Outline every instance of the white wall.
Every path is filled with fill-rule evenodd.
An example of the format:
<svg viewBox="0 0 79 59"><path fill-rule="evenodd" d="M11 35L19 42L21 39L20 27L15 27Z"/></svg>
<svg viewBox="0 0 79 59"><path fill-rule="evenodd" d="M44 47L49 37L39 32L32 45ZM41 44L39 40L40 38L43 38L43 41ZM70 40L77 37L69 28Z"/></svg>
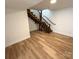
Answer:
<svg viewBox="0 0 79 59"><path fill-rule="evenodd" d="M55 10L55 14L54 21L56 24L53 29L54 29L55 32L66 35L71 36L73 36L73 8L67 8L63 9L60 10L56 11ZM52 18L52 20L53 20L53 19Z"/></svg>
<svg viewBox="0 0 79 59"><path fill-rule="evenodd" d="M37 30L38 29L38 25L36 24L35 23L32 19L28 18L29 20L29 26L30 32L33 31Z"/></svg>
<svg viewBox="0 0 79 59"><path fill-rule="evenodd" d="M6 28L6 32L5 35L6 35L5 39L6 45L5 43L6 47L18 42L26 39L30 37L29 29L28 20L27 13L23 11L19 10L7 9L6 12L6 16L5 14L6 18L6 21L5 19L6 26L5 24Z"/></svg>

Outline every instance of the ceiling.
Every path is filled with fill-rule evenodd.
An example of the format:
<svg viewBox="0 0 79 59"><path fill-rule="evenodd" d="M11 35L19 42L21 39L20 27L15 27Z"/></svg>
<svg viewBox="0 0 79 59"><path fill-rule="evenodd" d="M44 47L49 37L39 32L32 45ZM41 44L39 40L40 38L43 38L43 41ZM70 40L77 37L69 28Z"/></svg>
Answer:
<svg viewBox="0 0 79 59"><path fill-rule="evenodd" d="M50 4L50 0L44 0L42 1L38 4L35 6L34 6L30 8L39 9L45 9L58 10L64 8L73 7L73 0L56 0L58 1L54 4Z"/></svg>
<svg viewBox="0 0 79 59"><path fill-rule="evenodd" d="M5 0L5 4L6 8L17 9L25 9L29 8L38 9L48 9L57 10L63 8L69 7L73 7L73 0L57 0L57 3L55 4L50 4L50 0Z"/></svg>
<svg viewBox="0 0 79 59"><path fill-rule="evenodd" d="M6 8L15 9L26 9L35 5L42 1L43 0L5 0L5 6Z"/></svg>

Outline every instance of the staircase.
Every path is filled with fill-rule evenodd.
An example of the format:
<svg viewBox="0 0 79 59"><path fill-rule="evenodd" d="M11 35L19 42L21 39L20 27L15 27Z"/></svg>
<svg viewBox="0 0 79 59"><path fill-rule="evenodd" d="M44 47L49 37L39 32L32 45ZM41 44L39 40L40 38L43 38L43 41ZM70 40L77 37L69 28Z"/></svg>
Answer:
<svg viewBox="0 0 79 59"><path fill-rule="evenodd" d="M35 23L39 25L39 31L43 31L47 33L53 32L52 31L50 27L50 25L42 16L42 19L41 20L36 17L36 15L32 14L34 13L29 10L31 9L27 9L28 17L32 19Z"/></svg>

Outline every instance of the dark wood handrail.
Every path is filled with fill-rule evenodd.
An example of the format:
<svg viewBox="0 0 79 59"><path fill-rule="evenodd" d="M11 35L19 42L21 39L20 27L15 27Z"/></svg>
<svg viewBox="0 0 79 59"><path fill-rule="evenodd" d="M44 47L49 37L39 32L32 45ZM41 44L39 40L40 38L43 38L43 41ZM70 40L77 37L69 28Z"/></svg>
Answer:
<svg viewBox="0 0 79 59"><path fill-rule="evenodd" d="M42 17L42 18L50 27L50 24Z"/></svg>
<svg viewBox="0 0 79 59"><path fill-rule="evenodd" d="M54 25L57 25L51 21L50 21L48 17L44 15L43 17L44 17Z"/></svg>

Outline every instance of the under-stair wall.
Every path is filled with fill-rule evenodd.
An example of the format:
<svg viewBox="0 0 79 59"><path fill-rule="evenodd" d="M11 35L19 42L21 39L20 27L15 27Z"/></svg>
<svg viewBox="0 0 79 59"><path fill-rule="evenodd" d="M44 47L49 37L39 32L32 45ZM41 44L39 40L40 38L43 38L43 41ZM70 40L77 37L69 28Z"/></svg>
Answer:
<svg viewBox="0 0 79 59"><path fill-rule="evenodd" d="M32 20L28 17L29 24L29 28L30 32L38 30L38 27L33 20Z"/></svg>

